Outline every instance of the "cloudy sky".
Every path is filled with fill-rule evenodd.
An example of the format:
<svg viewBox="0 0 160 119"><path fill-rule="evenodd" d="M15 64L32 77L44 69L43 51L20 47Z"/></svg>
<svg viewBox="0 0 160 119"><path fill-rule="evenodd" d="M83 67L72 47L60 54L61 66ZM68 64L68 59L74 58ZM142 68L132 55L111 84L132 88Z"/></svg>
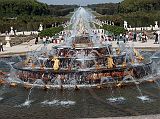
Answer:
<svg viewBox="0 0 160 119"><path fill-rule="evenodd" d="M85 5L90 4L102 3L115 2L113 3L117 2L121 2L123 0L39 0L40 2L44 2L48 4L57 4L55 5L59 4L57 5L61 4L59 5L70 4Z"/></svg>

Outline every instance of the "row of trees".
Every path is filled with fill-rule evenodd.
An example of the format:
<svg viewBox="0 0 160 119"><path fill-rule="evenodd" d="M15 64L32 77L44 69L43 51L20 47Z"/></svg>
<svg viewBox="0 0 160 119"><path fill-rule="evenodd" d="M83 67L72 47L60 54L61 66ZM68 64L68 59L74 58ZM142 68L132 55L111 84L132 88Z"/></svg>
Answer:
<svg viewBox="0 0 160 119"><path fill-rule="evenodd" d="M153 11L160 10L160 0L125 0L120 3L112 3L98 4L88 5L88 7L92 8L92 10L96 11L101 14L104 15L113 15L119 13L128 13L140 11L143 12L148 12Z"/></svg>
<svg viewBox="0 0 160 119"><path fill-rule="evenodd" d="M160 10L160 0L125 0L119 4L119 12L122 13L126 13L140 11L146 12L154 10Z"/></svg>
<svg viewBox="0 0 160 119"><path fill-rule="evenodd" d="M78 6L74 5L49 5L49 7L50 15L55 16L65 16L69 14L69 13L74 11L74 9Z"/></svg>
<svg viewBox="0 0 160 119"><path fill-rule="evenodd" d="M49 10L47 5L43 3L41 3L35 0L0 0L0 15L3 16L10 16L25 15L44 15L49 14Z"/></svg>
<svg viewBox="0 0 160 119"><path fill-rule="evenodd" d="M9 19L5 17L4 16L1 20L0 18L0 32L10 31L10 27L13 26L14 29L18 31L31 31L35 30L37 31L39 27L40 23L41 25L42 23L44 28L49 28L53 26L54 28L55 24L57 26L61 24L62 23L66 22L69 19L60 17L42 16L44 17L38 16L32 16L24 15L22 16L18 16L17 18L13 19Z"/></svg>
<svg viewBox="0 0 160 119"><path fill-rule="evenodd" d="M45 28L48 28L56 25L57 26L62 23L68 20L68 19L63 16L70 14L69 13L75 10L73 9L78 6L70 5L49 5L42 3L38 2L38 0L0 0L0 32L2 32L9 31L11 26L13 26L14 29L18 31L26 31L26 30L30 31L34 30L38 30L39 24L43 24L44 29Z"/></svg>
<svg viewBox="0 0 160 119"><path fill-rule="evenodd" d="M97 4L89 5L87 6L98 13L102 14L103 15L112 15L118 13L118 5L120 4L116 3L108 3L104 4Z"/></svg>
<svg viewBox="0 0 160 119"><path fill-rule="evenodd" d="M105 16L98 17L100 18L98 19L105 20L110 20L116 23L114 24L120 26L124 25L123 24L124 19L125 20L132 26L145 26L154 25L154 21L159 21L160 23L160 0L125 0L120 3L110 3L94 5L89 5L88 7L92 8L92 9L101 14Z"/></svg>
<svg viewBox="0 0 160 119"><path fill-rule="evenodd" d="M74 11L74 8L78 6L72 5L49 5L42 3L41 3L36 0L0 0L0 16L7 16L14 17L20 15L45 15L60 16L64 16L68 14L73 11Z"/></svg>

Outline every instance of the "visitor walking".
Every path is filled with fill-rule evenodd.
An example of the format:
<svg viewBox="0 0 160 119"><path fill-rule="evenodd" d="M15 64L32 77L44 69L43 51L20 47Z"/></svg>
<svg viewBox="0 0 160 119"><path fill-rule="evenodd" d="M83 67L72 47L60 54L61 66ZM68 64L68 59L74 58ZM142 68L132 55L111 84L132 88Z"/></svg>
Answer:
<svg viewBox="0 0 160 119"><path fill-rule="evenodd" d="M127 33L125 37L126 41L127 43L129 39L129 35Z"/></svg>
<svg viewBox="0 0 160 119"><path fill-rule="evenodd" d="M136 42L137 40L136 41L137 35L136 31L135 33L134 31L133 37L133 41Z"/></svg>
<svg viewBox="0 0 160 119"><path fill-rule="evenodd" d="M144 32L143 31L142 39L142 43L147 42L148 38L146 33Z"/></svg>
<svg viewBox="0 0 160 119"><path fill-rule="evenodd" d="M38 44L38 37L36 37L35 44Z"/></svg>
<svg viewBox="0 0 160 119"><path fill-rule="evenodd" d="M0 42L0 52L3 51L1 52L5 51L3 49L3 44L4 43Z"/></svg>
<svg viewBox="0 0 160 119"><path fill-rule="evenodd" d="M148 38L147 34L145 32L145 42L147 42Z"/></svg>
<svg viewBox="0 0 160 119"><path fill-rule="evenodd" d="M131 32L129 32L129 40L132 41L133 37L133 33Z"/></svg>
<svg viewBox="0 0 160 119"><path fill-rule="evenodd" d="M123 36L124 35L120 34L117 40L117 44L119 45L122 40L124 42Z"/></svg>
<svg viewBox="0 0 160 119"><path fill-rule="evenodd" d="M123 40L125 44L126 42L126 34L123 34Z"/></svg>
<svg viewBox="0 0 160 119"><path fill-rule="evenodd" d="M139 36L139 41L143 40L142 39L142 33L140 32L138 36Z"/></svg>
<svg viewBox="0 0 160 119"><path fill-rule="evenodd" d="M45 47L46 44L46 37L43 37L43 43Z"/></svg>
<svg viewBox="0 0 160 119"><path fill-rule="evenodd" d="M49 43L52 43L52 37L49 37L48 40Z"/></svg>
<svg viewBox="0 0 160 119"><path fill-rule="evenodd" d="M155 36L155 40L154 44L158 44L158 33L155 32L154 34Z"/></svg>

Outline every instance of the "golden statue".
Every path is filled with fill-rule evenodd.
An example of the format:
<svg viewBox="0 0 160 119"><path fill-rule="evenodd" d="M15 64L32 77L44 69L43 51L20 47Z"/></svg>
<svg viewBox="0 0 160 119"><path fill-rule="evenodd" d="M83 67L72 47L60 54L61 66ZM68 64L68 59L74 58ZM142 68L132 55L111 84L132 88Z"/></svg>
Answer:
<svg viewBox="0 0 160 119"><path fill-rule="evenodd" d="M132 58L131 63L131 64L135 64L135 62Z"/></svg>
<svg viewBox="0 0 160 119"><path fill-rule="evenodd" d="M32 69L36 68L35 67L35 64L32 63Z"/></svg>
<svg viewBox="0 0 160 119"><path fill-rule="evenodd" d="M135 49L133 49L134 52L137 59L141 61L142 60L144 60L144 56L143 58L141 54L140 56L140 53Z"/></svg>
<svg viewBox="0 0 160 119"><path fill-rule="evenodd" d="M96 80L97 78L97 74L95 72L92 76L93 80Z"/></svg>
<svg viewBox="0 0 160 119"><path fill-rule="evenodd" d="M109 56L107 59L108 64L108 68L114 68L112 67L116 64L114 64L112 56Z"/></svg>
<svg viewBox="0 0 160 119"><path fill-rule="evenodd" d="M125 60L122 64L122 67L126 67L127 65Z"/></svg>
<svg viewBox="0 0 160 119"><path fill-rule="evenodd" d="M55 71L59 70L60 60L59 61L58 57L54 57L52 60L54 63L53 67L54 71Z"/></svg>
<svg viewBox="0 0 160 119"><path fill-rule="evenodd" d="M117 55L121 54L120 53L120 49L118 47L116 50Z"/></svg>
<svg viewBox="0 0 160 119"><path fill-rule="evenodd" d="M40 67L41 70L44 70L45 67L43 63Z"/></svg>
<svg viewBox="0 0 160 119"><path fill-rule="evenodd" d="M27 64L32 62L32 58L30 57L29 57L25 60L24 64L27 65L29 65Z"/></svg>
<svg viewBox="0 0 160 119"><path fill-rule="evenodd" d="M96 61L96 68L97 70L101 68L100 67L98 63Z"/></svg>
<svg viewBox="0 0 160 119"><path fill-rule="evenodd" d="M143 56L142 58L141 54L138 58L138 60L141 60L139 61L144 60L144 58Z"/></svg>
<svg viewBox="0 0 160 119"><path fill-rule="evenodd" d="M35 63L34 65L32 57L29 57L25 60L24 65L31 67L33 70L35 67Z"/></svg>

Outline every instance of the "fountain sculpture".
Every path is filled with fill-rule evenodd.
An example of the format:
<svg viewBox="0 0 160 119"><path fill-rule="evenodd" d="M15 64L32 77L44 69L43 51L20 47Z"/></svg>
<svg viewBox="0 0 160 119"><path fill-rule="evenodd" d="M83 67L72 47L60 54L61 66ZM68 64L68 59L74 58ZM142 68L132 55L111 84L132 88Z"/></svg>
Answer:
<svg viewBox="0 0 160 119"><path fill-rule="evenodd" d="M14 64L14 68L18 70L17 76L23 81L25 86L33 85L37 79L40 79L45 83L40 85L45 88L58 87L62 89L65 87L73 87L77 89L84 86L88 86L107 87L111 85L114 87L120 87L123 85L127 85L144 82L143 77L148 75L152 73L152 60L145 58L135 49L131 47L127 47L123 44L119 44L119 48L112 48L112 45L101 36L105 34L100 32L105 30L100 30L95 27L96 20L94 16L88 11L81 7L74 13L71 19L70 23L71 29L66 29L66 31L63 31L65 35L65 39L64 42L58 45L54 46L52 50L47 50L46 46L39 51L29 52L24 61Z"/></svg>

